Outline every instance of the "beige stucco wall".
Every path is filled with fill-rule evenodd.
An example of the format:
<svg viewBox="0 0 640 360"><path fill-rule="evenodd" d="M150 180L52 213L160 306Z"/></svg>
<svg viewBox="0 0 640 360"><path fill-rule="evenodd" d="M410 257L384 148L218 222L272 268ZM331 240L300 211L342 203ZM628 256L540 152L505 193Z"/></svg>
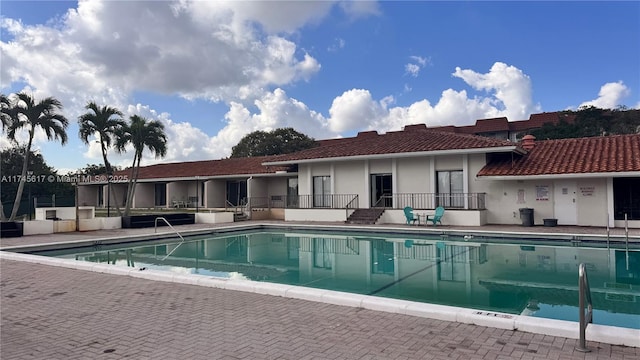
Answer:
<svg viewBox="0 0 640 360"><path fill-rule="evenodd" d="M225 204L226 184L225 180L217 180L213 180L207 181L205 186L206 190L205 189L206 194L205 207L216 208L223 208Z"/></svg>
<svg viewBox="0 0 640 360"><path fill-rule="evenodd" d="M390 159L380 159L378 160L370 160L369 163L369 173L372 174L391 174L392 172L392 160Z"/></svg>
<svg viewBox="0 0 640 360"><path fill-rule="evenodd" d="M288 181L289 177L272 177L266 179L267 185L267 194L272 195L287 195L287 191Z"/></svg>
<svg viewBox="0 0 640 360"><path fill-rule="evenodd" d="M135 192L134 196L134 200L133 207L140 208L150 207L154 207L155 199L155 187L154 183L137 183Z"/></svg>

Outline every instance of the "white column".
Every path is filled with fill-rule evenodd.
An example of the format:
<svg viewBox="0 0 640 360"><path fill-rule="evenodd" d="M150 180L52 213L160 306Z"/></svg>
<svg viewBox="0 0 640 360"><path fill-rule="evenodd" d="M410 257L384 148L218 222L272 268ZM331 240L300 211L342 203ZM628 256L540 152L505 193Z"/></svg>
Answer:
<svg viewBox="0 0 640 360"><path fill-rule="evenodd" d="M462 157L463 163L463 193L466 194L464 198L464 207L465 209L469 209L469 200L468 196L469 192L469 181L468 177L469 171L469 167L468 154L463 154L463 159Z"/></svg>
<svg viewBox="0 0 640 360"><path fill-rule="evenodd" d="M606 188L607 210L607 221L610 227L615 227L614 216L614 199L613 182L613 178L606 178Z"/></svg>
<svg viewBox="0 0 640 360"><path fill-rule="evenodd" d="M370 196L371 192L370 183L370 165L369 160L364 160L364 183L363 181L364 187L364 196L360 205L359 203L359 207L364 208L370 208L371 204Z"/></svg>

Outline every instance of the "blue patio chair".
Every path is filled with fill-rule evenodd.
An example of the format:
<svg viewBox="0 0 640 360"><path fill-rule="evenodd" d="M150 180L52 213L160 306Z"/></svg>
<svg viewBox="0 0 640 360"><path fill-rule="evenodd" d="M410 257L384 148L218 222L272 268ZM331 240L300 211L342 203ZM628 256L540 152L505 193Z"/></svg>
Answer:
<svg viewBox="0 0 640 360"><path fill-rule="evenodd" d="M419 225L419 218L414 216L413 211L414 210L410 207L408 206L404 208L404 212L406 219L406 224L410 225L415 223L417 221Z"/></svg>
<svg viewBox="0 0 640 360"><path fill-rule="evenodd" d="M432 222L435 227L439 222L441 226L442 224L441 219L444 214L445 210L443 207L440 206L435 209L435 214L433 215L427 215L426 219L426 223Z"/></svg>

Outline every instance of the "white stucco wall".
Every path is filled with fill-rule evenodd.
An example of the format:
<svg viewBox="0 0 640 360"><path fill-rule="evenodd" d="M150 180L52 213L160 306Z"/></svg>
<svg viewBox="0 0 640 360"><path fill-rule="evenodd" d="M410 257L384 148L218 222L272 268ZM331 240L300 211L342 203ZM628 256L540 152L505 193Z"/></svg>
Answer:
<svg viewBox="0 0 640 360"><path fill-rule="evenodd" d="M443 156L437 156L435 159L435 165L436 171L445 171L462 170L463 166L462 155L445 155Z"/></svg>
<svg viewBox="0 0 640 360"><path fill-rule="evenodd" d="M285 221L309 221L307 222L316 221L342 222L346 221L346 210L342 209L285 209Z"/></svg>
<svg viewBox="0 0 640 360"><path fill-rule="evenodd" d="M607 190L606 179L578 179L577 184L576 204L577 206L577 217L578 225L585 226L600 226L604 227L607 225L608 213L614 210L609 211L606 206L607 202Z"/></svg>
<svg viewBox="0 0 640 360"><path fill-rule="evenodd" d="M365 172L363 161L351 161L345 162L336 163L334 168L335 180L335 188L333 192L335 194L358 194L359 198L359 207L368 207L368 202L364 200L368 198L368 193L364 187L367 175Z"/></svg>
<svg viewBox="0 0 640 360"><path fill-rule="evenodd" d="M402 158L397 160L397 173L393 180L396 184L396 193L429 193L431 179L430 172L429 157L421 157L419 158Z"/></svg>

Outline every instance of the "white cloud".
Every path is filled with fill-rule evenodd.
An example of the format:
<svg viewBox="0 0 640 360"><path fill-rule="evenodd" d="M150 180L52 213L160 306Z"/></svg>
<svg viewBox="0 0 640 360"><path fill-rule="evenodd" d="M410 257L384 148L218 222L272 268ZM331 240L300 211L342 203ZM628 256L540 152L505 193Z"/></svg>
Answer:
<svg viewBox="0 0 640 360"><path fill-rule="evenodd" d="M418 77L420 70L430 63L431 59L419 56L413 55L409 57L412 62L405 64L405 73L413 77Z"/></svg>
<svg viewBox="0 0 640 360"><path fill-rule="evenodd" d="M337 133L349 131L365 127L366 125L379 118L384 110L381 105L373 100L369 91L362 89L353 89L345 92L334 99L329 112L331 116L328 121L330 130Z"/></svg>
<svg viewBox="0 0 640 360"><path fill-rule="evenodd" d="M417 77L419 74L420 70L420 66L419 66L415 64L409 63L405 65L405 73L408 74L413 77Z"/></svg>
<svg viewBox="0 0 640 360"><path fill-rule="evenodd" d="M488 73L482 74L469 69L462 69L456 66L456 70L452 75L461 79L476 90L484 90L490 93L495 99L491 102L501 109L498 116L505 116L510 120L519 120L526 119L530 113L539 111L539 106L532 105L532 88L530 78L519 69L501 62L496 62L491 68Z"/></svg>
<svg viewBox="0 0 640 360"><path fill-rule="evenodd" d="M344 48L346 44L346 42L344 39L340 38L336 38L335 40L334 38L334 43L327 48L327 51L332 52L338 51L340 49Z"/></svg>
<svg viewBox="0 0 640 360"><path fill-rule="evenodd" d="M418 56L410 56L410 59L416 62L421 66L423 67L426 66L428 61L430 61L430 60L424 57Z"/></svg>
<svg viewBox="0 0 640 360"><path fill-rule="evenodd" d="M598 98L593 100L587 101L580 104L580 107L587 106L593 106L598 108L607 109L611 109L615 108L619 105L622 105L622 100L630 94L630 89L621 81L604 84L600 89L598 94Z"/></svg>
<svg viewBox="0 0 640 360"><path fill-rule="evenodd" d="M225 114L226 126L218 132L218 134L210 139L206 148L208 153L215 154L214 158L230 156L232 147L238 143L240 139L249 133L258 130L270 131L277 128L288 127L293 127L300 132L319 139L335 136L336 134L329 131L326 119L319 113L310 109L303 103L295 99L288 97L284 90L278 88L271 92L267 92L254 102L257 112L252 114L250 110L242 104L234 102L230 105L230 110Z"/></svg>
<svg viewBox="0 0 640 360"><path fill-rule="evenodd" d="M105 98L111 103L125 104L132 91L148 91L228 102L261 94L260 88L282 85L309 79L321 69L316 59L297 48L296 44L275 33L281 31L292 31L307 23L324 17L332 6L331 2L208 2L201 1L163 2L79 1L77 9L70 9L58 27L26 26L10 19L4 19L1 26L13 36L12 41L0 43L3 61L1 74L3 88L16 81L24 81L40 92L55 96L70 107L73 101L83 106L89 96Z"/></svg>

